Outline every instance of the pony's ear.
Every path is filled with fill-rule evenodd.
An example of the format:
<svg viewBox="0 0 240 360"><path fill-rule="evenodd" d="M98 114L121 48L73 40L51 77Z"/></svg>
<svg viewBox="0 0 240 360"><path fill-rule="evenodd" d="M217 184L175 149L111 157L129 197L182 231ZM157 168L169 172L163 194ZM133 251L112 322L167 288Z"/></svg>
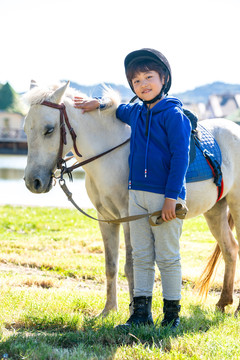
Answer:
<svg viewBox="0 0 240 360"><path fill-rule="evenodd" d="M31 80L30 85L30 90L38 86L35 80Z"/></svg>
<svg viewBox="0 0 240 360"><path fill-rule="evenodd" d="M50 101L55 103L60 104L65 93L65 92L67 89L69 85L70 81L67 82L67 83L60 87L56 90L55 91L51 96L50 99Z"/></svg>

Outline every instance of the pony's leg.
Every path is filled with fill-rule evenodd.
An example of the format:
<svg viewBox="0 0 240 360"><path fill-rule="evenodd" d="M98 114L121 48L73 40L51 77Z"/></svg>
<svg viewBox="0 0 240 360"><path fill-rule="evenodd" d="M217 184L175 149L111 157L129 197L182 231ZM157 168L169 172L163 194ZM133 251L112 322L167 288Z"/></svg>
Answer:
<svg viewBox="0 0 240 360"><path fill-rule="evenodd" d="M239 247L239 258L240 256L240 193L238 197L238 191L234 191L234 193L229 193L227 196L227 201L230 211L231 215L233 219L236 231L236 236L238 241ZM240 310L240 301L239 299L239 304L235 312L235 315L237 315Z"/></svg>
<svg viewBox="0 0 240 360"><path fill-rule="evenodd" d="M130 241L130 228L129 223L124 223L123 226L125 242L126 259L125 262L125 269L124 267L126 277L128 282L129 290L130 304L132 303L133 297L134 280L133 279L133 264L132 253L132 249ZM129 308L131 314L133 309L132 310L131 305Z"/></svg>
<svg viewBox="0 0 240 360"><path fill-rule="evenodd" d="M105 256L105 266L107 286L107 297L106 301L105 306L101 314L101 315L105 316L112 310L117 310L117 277L118 273L119 251L119 234L120 226L115 224L102 223L100 222L99 224L104 244Z"/></svg>
<svg viewBox="0 0 240 360"><path fill-rule="evenodd" d="M236 266L238 247L237 243L230 228L228 223L227 210L227 203L225 199L223 199L215 204L213 208L204 214L210 230L213 235L217 241L222 252L225 264L225 268L223 286L220 298L216 306L222 311L224 311L224 307L229 304L233 304L233 291L234 281Z"/></svg>

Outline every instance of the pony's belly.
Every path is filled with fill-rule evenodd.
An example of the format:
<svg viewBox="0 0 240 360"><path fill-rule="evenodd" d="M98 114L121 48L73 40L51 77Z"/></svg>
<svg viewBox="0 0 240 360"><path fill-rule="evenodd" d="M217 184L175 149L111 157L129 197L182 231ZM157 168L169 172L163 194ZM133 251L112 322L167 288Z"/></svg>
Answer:
<svg viewBox="0 0 240 360"><path fill-rule="evenodd" d="M187 206L189 210L186 219L191 218L199 215L211 209L215 204L217 200L217 186L213 183L213 179L203 181L199 182L187 183Z"/></svg>

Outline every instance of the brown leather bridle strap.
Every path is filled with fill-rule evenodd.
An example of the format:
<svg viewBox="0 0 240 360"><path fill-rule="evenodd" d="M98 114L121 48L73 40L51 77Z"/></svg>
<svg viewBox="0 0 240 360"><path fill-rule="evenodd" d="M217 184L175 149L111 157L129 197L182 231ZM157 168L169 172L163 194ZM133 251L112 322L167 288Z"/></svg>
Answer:
<svg viewBox="0 0 240 360"><path fill-rule="evenodd" d="M130 141L130 138L127 139L127 140L120 144L104 152L83 161L71 166L72 167L67 167L63 169L63 174L71 172L77 168L85 165L107 154L113 151L126 144Z"/></svg>
<svg viewBox="0 0 240 360"><path fill-rule="evenodd" d="M63 162L62 156L63 150L63 145L67 144L66 135L65 122L67 126L73 141L73 146L76 153L79 157L83 157L80 153L77 148L76 142L76 138L77 136L74 130L71 126L68 117L65 104L62 103L60 104L53 103L49 101L44 101L40 104L53 108L58 109L60 112L60 145L58 159L58 165L57 163L58 168L62 168L60 164Z"/></svg>

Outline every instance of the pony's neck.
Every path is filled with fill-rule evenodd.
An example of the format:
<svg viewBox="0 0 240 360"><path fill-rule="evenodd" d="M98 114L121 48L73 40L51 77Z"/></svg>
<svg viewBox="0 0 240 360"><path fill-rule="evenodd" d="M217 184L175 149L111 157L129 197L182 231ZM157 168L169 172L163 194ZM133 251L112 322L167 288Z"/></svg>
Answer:
<svg viewBox="0 0 240 360"><path fill-rule="evenodd" d="M80 159L83 160L96 155L109 149L123 142L130 137L130 128L115 117L115 110L111 111L107 110L86 112L82 114L81 110L77 109L72 106L66 104L69 120L77 136L76 142L79 152L84 156Z"/></svg>

